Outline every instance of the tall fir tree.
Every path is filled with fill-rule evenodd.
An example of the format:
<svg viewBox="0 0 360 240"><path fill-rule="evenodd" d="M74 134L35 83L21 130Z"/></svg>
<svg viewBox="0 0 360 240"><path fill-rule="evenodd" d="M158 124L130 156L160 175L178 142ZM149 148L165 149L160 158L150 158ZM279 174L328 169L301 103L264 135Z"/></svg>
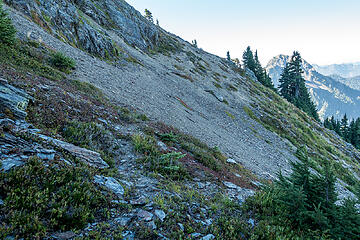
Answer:
<svg viewBox="0 0 360 240"><path fill-rule="evenodd" d="M302 60L299 52L295 51L292 56L290 62L286 66L281 76L279 90L280 88L280 94L289 101L312 117L319 121L319 117L317 113L315 105L312 101L310 97L309 93L306 87L304 78L302 76L303 71L302 68Z"/></svg>
<svg viewBox="0 0 360 240"><path fill-rule="evenodd" d="M243 62L244 66L251 70L251 71L255 72L255 64L256 66L252 50L251 49L249 45L246 50L243 54Z"/></svg>

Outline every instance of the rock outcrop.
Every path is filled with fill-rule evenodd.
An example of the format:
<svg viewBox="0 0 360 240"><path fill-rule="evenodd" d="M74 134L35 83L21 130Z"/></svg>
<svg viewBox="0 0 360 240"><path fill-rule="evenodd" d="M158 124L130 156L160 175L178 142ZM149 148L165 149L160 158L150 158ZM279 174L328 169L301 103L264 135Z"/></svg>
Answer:
<svg viewBox="0 0 360 240"><path fill-rule="evenodd" d="M27 107L29 102L32 98L24 91L14 87L8 84L6 80L0 78L0 108L6 113L12 115L16 118L24 120L27 114L26 111L25 111Z"/></svg>
<svg viewBox="0 0 360 240"><path fill-rule="evenodd" d="M135 46L143 50L154 48L158 43L161 29L146 19L123 0L119 1L108 0L104 1L74 0L76 1L62 0L42 0L38 1L26 0L6 0L5 3L24 13L45 30L66 42L97 56L104 58L115 57L120 54L120 50L112 40L105 30L110 29L120 36L130 45Z"/></svg>

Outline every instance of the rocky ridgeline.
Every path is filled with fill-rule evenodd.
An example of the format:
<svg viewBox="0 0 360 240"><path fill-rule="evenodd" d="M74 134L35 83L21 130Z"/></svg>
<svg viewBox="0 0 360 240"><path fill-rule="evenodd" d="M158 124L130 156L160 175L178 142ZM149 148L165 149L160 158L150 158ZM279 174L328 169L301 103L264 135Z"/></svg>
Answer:
<svg viewBox="0 0 360 240"><path fill-rule="evenodd" d="M159 44L160 34L162 30L147 20L123 0L119 1L98 1L80 0L72 1L64 0L60 1L54 0L49 1L15 0L6 0L5 3L24 13L34 21L48 31L49 33L54 35L66 42L85 50L90 53L103 58L115 57L120 54L119 50L111 38L102 28L106 29L110 29L123 38L125 42L140 49L145 50L152 48Z"/></svg>

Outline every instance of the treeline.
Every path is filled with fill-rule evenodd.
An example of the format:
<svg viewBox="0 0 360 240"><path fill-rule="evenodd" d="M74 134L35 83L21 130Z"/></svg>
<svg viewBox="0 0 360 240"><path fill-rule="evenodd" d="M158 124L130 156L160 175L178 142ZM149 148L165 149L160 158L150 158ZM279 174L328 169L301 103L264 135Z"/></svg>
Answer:
<svg viewBox="0 0 360 240"><path fill-rule="evenodd" d="M255 54L255 56L253 53L249 45L246 50L243 54L243 62L244 66L253 71L255 75L259 82L263 84L263 85L272 89L276 91L276 90L272 82L272 80L266 71L266 69L262 67L258 57L258 53L256 49Z"/></svg>
<svg viewBox="0 0 360 240"><path fill-rule="evenodd" d="M333 130L347 142L351 143L352 145L358 149L360 149L360 118L350 120L348 119L346 113L343 118L340 120L335 119L333 115L331 118L324 119L324 126L329 129Z"/></svg>
<svg viewBox="0 0 360 240"><path fill-rule="evenodd" d="M274 86L270 77L265 68L262 67L259 60L257 51L255 51L255 55L249 46L243 54L243 62L244 66L253 71L259 82L263 84L263 85L272 89L297 107L305 112L319 122L319 118L315 104L312 101L309 93L307 89L305 84L305 80L302 76L303 72L302 67L302 59L299 52L295 51L292 56L290 61L285 67L281 76L280 80L279 93Z"/></svg>

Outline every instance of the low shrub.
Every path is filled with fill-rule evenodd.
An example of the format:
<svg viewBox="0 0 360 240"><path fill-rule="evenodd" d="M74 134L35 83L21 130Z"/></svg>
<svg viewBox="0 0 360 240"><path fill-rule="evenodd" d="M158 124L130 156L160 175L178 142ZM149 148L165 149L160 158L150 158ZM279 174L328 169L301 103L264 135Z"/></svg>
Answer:
<svg viewBox="0 0 360 240"><path fill-rule="evenodd" d="M52 65L61 71L68 73L69 72L74 69L75 69L76 64L74 60L72 58L68 57L62 53L60 52L56 52L51 55L50 62Z"/></svg>
<svg viewBox="0 0 360 240"><path fill-rule="evenodd" d="M81 229L89 222L93 220L99 214L101 209L108 206L109 200L92 184L92 173L86 167L76 166L71 166L61 161L52 161L44 162L36 158L30 158L24 167L14 168L8 172L0 172L0 194L4 201L5 220L7 231L21 237L27 237L40 238L45 236L48 232L60 230L64 231L72 229Z"/></svg>

